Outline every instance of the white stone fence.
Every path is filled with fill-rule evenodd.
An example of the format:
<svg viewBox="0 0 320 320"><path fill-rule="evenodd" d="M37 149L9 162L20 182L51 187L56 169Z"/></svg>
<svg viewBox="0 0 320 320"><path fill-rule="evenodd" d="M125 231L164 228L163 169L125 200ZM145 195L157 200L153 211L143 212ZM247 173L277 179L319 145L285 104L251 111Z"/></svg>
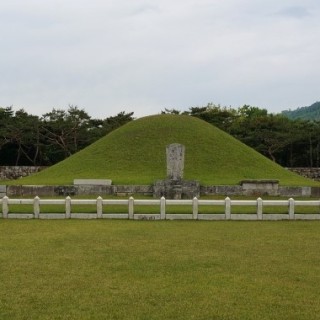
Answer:
<svg viewBox="0 0 320 320"><path fill-rule="evenodd" d="M189 200L170 200L163 197L160 199L135 199L131 197L125 200L115 199L103 199L99 197L96 199L71 199L69 196L64 199L41 199L38 197L31 199L12 199L5 196L0 201L1 210L0 217L7 219L85 219L112 219L157 220L320 220L320 213L300 213L300 214L295 213L295 209L300 206L307 207L316 207L318 212L320 207L320 200L295 200L291 198L287 200L264 200L260 198L256 200L232 200L228 197L223 200L200 200L196 198ZM92 205L96 207L95 213L77 213L72 211L73 205ZM41 205L62 205L64 209L62 213L49 213L41 212ZM31 205L33 209L31 213L26 213L10 212L10 205ZM159 206L159 213L135 213L135 206ZM199 206L221 206L224 213L199 213ZM125 213L103 213L103 209L108 206L119 206L127 208ZM191 213L167 213L167 206L190 206L185 210ZM233 208L239 206L253 207L256 213L232 213ZM276 207L286 207L286 213L264 213L264 208L269 206Z"/></svg>

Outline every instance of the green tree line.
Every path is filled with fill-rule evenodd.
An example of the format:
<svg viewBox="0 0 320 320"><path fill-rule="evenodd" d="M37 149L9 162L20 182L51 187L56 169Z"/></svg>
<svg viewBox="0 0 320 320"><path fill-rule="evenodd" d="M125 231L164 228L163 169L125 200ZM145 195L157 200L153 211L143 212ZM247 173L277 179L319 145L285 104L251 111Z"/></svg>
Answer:
<svg viewBox="0 0 320 320"><path fill-rule="evenodd" d="M314 121L298 119L290 119L283 114L278 114L268 113L267 109L263 109L253 106L245 105L237 109L230 107L224 107L210 103L203 107L192 107L187 111L182 112L175 109L166 109L161 113L184 114L197 117L212 124L228 133L267 157L285 167L320 167L320 121Z"/></svg>
<svg viewBox="0 0 320 320"><path fill-rule="evenodd" d="M70 105L68 110L54 109L50 112L43 115L41 117L29 114L23 109L15 111L10 107L0 108L0 165L22 165L49 166L58 162L64 159L87 146L108 133L133 119L133 112L129 113L121 112L114 116L103 119L94 119L90 117L86 111L77 107Z"/></svg>
<svg viewBox="0 0 320 320"><path fill-rule="evenodd" d="M38 116L28 114L23 108L15 112L12 107L0 108L0 165L30 165L49 166L62 160L85 147L117 128L134 119L133 112L127 113L123 111L114 116L103 119L92 118L86 111L72 105L66 110L54 108L51 112ZM182 114L197 117L220 128L274 161L285 167L320 167L320 121L315 121L296 119L289 119L285 115L268 113L266 109L245 105L237 109L230 107L224 107L210 103L205 106L197 107L192 107L187 111L182 111L175 109L166 109L160 113Z"/></svg>

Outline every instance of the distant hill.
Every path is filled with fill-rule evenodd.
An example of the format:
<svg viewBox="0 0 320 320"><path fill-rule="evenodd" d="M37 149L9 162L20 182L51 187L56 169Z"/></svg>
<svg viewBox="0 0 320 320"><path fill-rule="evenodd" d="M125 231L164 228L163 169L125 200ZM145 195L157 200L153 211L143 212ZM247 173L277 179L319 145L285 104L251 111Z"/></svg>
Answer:
<svg viewBox="0 0 320 320"><path fill-rule="evenodd" d="M315 102L315 103L309 106L303 107L301 107L295 110L286 110L282 111L282 114L290 119L294 119L313 120L320 120L320 102Z"/></svg>

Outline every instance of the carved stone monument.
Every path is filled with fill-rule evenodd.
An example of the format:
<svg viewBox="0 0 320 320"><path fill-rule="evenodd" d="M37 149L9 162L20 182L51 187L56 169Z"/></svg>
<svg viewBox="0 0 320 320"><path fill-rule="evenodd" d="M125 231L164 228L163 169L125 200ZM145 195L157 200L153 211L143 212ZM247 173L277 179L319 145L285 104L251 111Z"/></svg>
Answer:
<svg viewBox="0 0 320 320"><path fill-rule="evenodd" d="M191 198L195 197L199 197L200 193L200 185L198 181L189 181L183 180L184 168L185 150L185 146L177 143L173 143L166 147L167 173L167 178L163 180L156 181L154 185L154 197L157 198L164 196L165 198L172 199Z"/></svg>
<svg viewBox="0 0 320 320"><path fill-rule="evenodd" d="M175 143L167 146L166 150L167 160L167 179L174 180L172 181L182 180L183 176L184 166L184 160L185 146L177 143Z"/></svg>

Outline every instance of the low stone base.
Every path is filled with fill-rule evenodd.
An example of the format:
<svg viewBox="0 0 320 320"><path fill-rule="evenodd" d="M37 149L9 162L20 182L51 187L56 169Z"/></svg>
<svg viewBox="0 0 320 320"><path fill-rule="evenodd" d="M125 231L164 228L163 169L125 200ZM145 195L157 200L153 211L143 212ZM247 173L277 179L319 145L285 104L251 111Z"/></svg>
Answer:
<svg viewBox="0 0 320 320"><path fill-rule="evenodd" d="M85 186L89 185L100 186L109 186L112 184L112 180L108 179L74 179L74 185L78 185L80 186L84 185Z"/></svg>
<svg viewBox="0 0 320 320"><path fill-rule="evenodd" d="M182 180L167 180L159 180L155 182L153 189L153 197L156 198L164 197L167 199L191 199L195 197L200 197L200 182L191 180L190 181Z"/></svg>
<svg viewBox="0 0 320 320"><path fill-rule="evenodd" d="M240 183L242 187L244 195L253 196L261 196L266 195L275 196L279 195L279 180L269 180L265 179L267 180L244 180Z"/></svg>

